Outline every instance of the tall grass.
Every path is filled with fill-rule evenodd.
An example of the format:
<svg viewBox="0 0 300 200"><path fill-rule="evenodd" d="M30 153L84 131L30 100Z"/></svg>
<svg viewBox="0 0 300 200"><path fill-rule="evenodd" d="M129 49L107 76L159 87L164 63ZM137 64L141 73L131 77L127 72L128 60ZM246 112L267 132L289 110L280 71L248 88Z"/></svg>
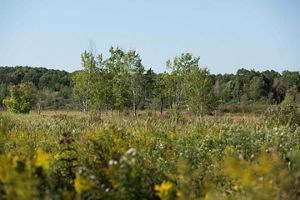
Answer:
<svg viewBox="0 0 300 200"><path fill-rule="evenodd" d="M300 129L297 125L292 127L288 124L270 124L260 118L252 117L208 117L200 118L183 113L175 121L170 113L162 116L146 113L140 113L138 117L122 114L105 113L102 117L80 114L64 114L60 113L48 115L14 115L6 113L0 113L0 141L1 145L0 164L0 199L158 199L298 199L300 188L299 182L300 174Z"/></svg>

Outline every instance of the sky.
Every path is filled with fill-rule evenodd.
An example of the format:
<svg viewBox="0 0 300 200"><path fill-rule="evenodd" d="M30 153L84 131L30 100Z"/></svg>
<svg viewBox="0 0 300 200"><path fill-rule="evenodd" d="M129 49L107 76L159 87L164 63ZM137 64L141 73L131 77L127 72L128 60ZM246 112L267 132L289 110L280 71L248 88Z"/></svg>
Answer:
<svg viewBox="0 0 300 200"><path fill-rule="evenodd" d="M0 0L0 66L7 66L24 65L65 70L70 72L81 69L80 53L89 49L91 41L96 45L97 53L103 53L104 57L108 57L108 51L111 46L120 48L124 50L135 49L140 55L146 69L152 68L157 72L165 71L166 60L187 52L200 57L200 65L207 68L213 73L234 73L240 68L253 69L261 71L273 69L280 72L284 70L300 71L300 0L164 0L43 0Z"/></svg>

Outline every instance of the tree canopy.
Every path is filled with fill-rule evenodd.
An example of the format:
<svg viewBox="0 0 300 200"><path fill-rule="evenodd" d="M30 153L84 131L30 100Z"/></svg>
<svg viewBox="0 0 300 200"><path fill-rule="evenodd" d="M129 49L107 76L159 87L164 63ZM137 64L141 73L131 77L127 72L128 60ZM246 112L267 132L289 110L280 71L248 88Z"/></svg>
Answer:
<svg viewBox="0 0 300 200"><path fill-rule="evenodd" d="M269 104L292 103L299 103L300 81L300 75L298 71L293 72L285 70L281 73L271 70L260 72L253 69L249 70L244 68L240 69L234 74L210 74L209 70L200 66L200 57L196 57L189 53L184 53L167 61L165 71L161 73L156 73L150 68L145 67L139 54L134 50L126 51L120 48L110 47L107 59L101 54L96 55L95 52L86 51L81 54L82 69L72 73L64 71L42 68L15 66L17 67L0 67L0 107L4 107L3 100L12 94L23 83L29 82L36 90L35 97L38 109L81 109L85 111L94 110L113 109L117 110L132 109L135 115L137 109L158 109L162 113L164 109L187 109L196 113L210 113L220 105L247 103Z"/></svg>

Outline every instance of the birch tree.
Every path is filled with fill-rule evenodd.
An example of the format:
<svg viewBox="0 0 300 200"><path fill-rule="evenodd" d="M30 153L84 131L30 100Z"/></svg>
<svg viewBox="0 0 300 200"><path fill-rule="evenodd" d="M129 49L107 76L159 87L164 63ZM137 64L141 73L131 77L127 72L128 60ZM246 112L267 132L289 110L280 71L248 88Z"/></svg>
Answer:
<svg viewBox="0 0 300 200"><path fill-rule="evenodd" d="M143 83L143 78L144 68L142 64L142 61L139 55L133 50L131 50L127 52L126 57L126 63L127 63L130 75L130 88L132 95L132 103L134 116L136 116L137 112L136 114L138 104L142 95L143 87L142 89Z"/></svg>
<svg viewBox="0 0 300 200"><path fill-rule="evenodd" d="M96 68L96 61L92 52L89 52L85 51L81 56L81 58L83 70L76 72L76 73L73 78L74 87L73 88L73 94L75 98L76 99L80 101L82 106L83 111L86 112L89 110L90 97L92 89L94 88L97 69Z"/></svg>

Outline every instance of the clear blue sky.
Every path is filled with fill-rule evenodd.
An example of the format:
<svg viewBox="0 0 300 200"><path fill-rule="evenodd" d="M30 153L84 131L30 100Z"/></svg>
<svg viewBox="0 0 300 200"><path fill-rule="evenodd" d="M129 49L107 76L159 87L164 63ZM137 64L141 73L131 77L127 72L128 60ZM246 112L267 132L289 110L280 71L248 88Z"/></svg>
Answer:
<svg viewBox="0 0 300 200"><path fill-rule="evenodd" d="M216 1L184 0L110 0L103 1L75 0L0 0L0 66L26 65L47 67L72 71L81 69L80 54L88 48L91 40L96 44L98 53L108 54L109 46L119 46L125 50L136 49L140 54L146 68L152 68L157 72L164 72L166 60L187 51L201 57L200 64L209 68L212 73L232 73L241 67L259 70L274 69L280 72L285 69L300 71L300 0L220 0Z"/></svg>

